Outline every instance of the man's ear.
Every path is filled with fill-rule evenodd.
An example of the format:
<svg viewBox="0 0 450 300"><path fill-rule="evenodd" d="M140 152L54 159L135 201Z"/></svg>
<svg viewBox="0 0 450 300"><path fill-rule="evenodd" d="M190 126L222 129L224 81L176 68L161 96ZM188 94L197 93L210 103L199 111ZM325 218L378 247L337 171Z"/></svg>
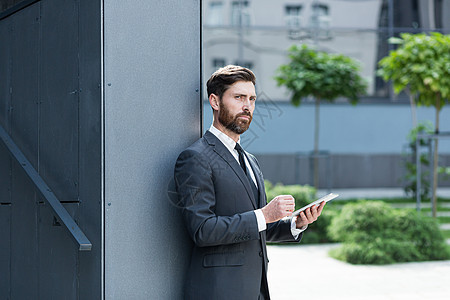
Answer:
<svg viewBox="0 0 450 300"><path fill-rule="evenodd" d="M209 99L210 104L213 110L218 111L219 109L219 98L218 96L214 94L210 94Z"/></svg>

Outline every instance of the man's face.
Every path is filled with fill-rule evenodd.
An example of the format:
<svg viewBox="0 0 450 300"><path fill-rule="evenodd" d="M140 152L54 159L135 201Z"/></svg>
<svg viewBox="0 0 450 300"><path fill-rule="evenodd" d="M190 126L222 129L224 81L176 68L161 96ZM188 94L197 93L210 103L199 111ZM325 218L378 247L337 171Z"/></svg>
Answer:
<svg viewBox="0 0 450 300"><path fill-rule="evenodd" d="M226 90L219 102L219 113L218 120L227 129L237 134L242 134L248 129L252 120L253 112L255 108L256 94L254 85L252 82L242 81L237 81Z"/></svg>

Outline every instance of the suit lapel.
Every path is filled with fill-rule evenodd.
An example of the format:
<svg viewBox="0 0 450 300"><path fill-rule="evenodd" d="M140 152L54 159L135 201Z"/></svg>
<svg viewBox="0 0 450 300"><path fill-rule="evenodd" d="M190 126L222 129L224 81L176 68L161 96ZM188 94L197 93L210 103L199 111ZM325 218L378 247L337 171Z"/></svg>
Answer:
<svg viewBox="0 0 450 300"><path fill-rule="evenodd" d="M258 206L251 187L246 175L239 164L227 148L223 144L215 135L208 131L207 131L204 136L209 145L213 146L215 151L231 168L240 180L244 186L251 201L254 208L257 209Z"/></svg>

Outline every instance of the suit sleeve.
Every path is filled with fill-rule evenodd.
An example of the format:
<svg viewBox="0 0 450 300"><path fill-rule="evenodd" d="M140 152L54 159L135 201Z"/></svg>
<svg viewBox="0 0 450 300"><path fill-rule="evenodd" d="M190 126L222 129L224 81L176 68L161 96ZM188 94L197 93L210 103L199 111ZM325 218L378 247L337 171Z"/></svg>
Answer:
<svg viewBox="0 0 450 300"><path fill-rule="evenodd" d="M259 235L255 213L250 211L229 216L217 216L214 211L216 201L213 178L213 172L207 158L202 153L191 150L186 150L179 155L175 168L175 181L179 203L183 206L182 214L188 231L195 244L200 247L207 246L213 246L229 244L252 240L259 239Z"/></svg>
<svg viewBox="0 0 450 300"><path fill-rule="evenodd" d="M283 219L279 221L272 223L267 224L267 241L270 242L300 242L303 234L303 232L302 232L298 235L297 239L294 238L291 231L291 220L290 218L288 219Z"/></svg>

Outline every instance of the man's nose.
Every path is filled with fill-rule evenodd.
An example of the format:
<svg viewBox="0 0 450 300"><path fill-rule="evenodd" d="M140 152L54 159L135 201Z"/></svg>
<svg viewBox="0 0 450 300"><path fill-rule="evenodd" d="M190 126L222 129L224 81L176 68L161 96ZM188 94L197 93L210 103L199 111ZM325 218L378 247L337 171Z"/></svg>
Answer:
<svg viewBox="0 0 450 300"><path fill-rule="evenodd" d="M243 108L245 108L249 109L251 105L251 101L250 98L247 98L243 100Z"/></svg>

